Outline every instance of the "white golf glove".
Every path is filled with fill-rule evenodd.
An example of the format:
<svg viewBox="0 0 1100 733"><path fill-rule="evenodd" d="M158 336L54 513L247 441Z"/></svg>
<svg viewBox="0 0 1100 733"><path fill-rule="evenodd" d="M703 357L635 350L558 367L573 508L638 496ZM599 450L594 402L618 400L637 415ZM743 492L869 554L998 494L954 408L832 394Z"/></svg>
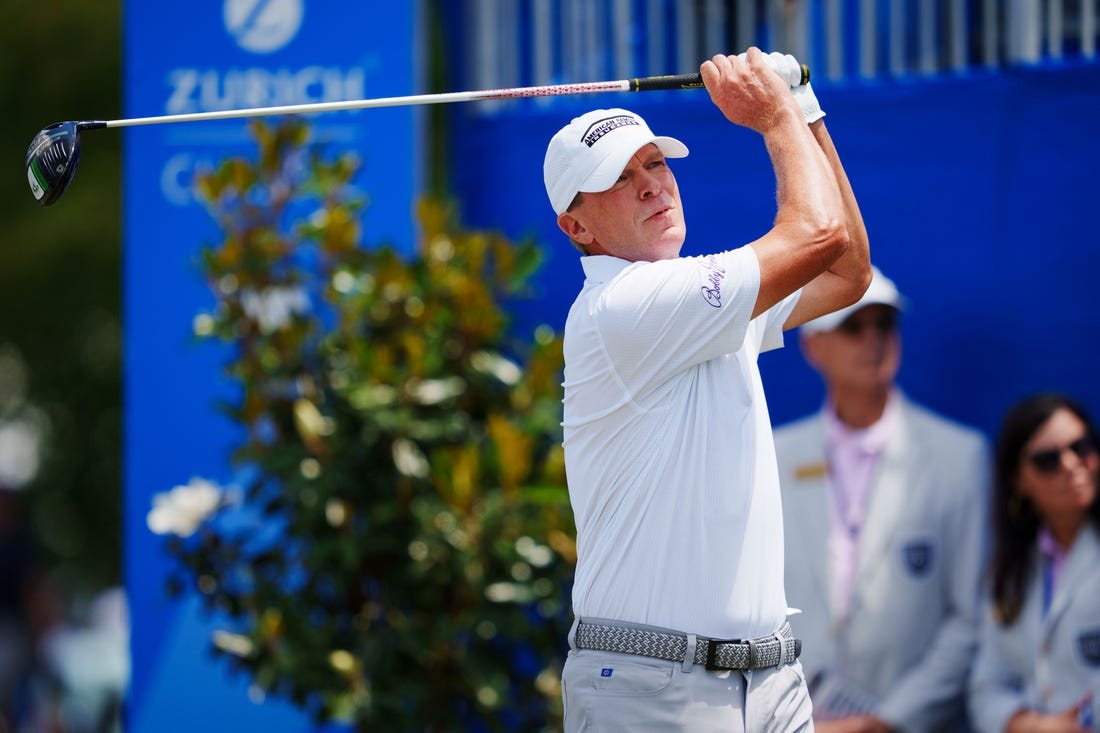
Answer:
<svg viewBox="0 0 1100 733"><path fill-rule="evenodd" d="M792 94L798 104L804 119L807 124L815 122L827 115L821 108L820 104L809 82L807 84L793 87Z"/></svg>
<svg viewBox="0 0 1100 733"><path fill-rule="evenodd" d="M798 104L805 122L809 124L821 119L826 115L822 109L809 82L804 85L800 84L802 73L801 65L793 55L776 52L767 53L768 64L791 87L793 96ZM743 60L747 60L747 54L742 53L738 56Z"/></svg>
<svg viewBox="0 0 1100 733"><path fill-rule="evenodd" d="M802 69L796 58L792 55L775 52L766 54L766 61L770 68L789 86L794 87L800 83L802 75ZM743 52L737 55L743 61L747 61L747 53Z"/></svg>

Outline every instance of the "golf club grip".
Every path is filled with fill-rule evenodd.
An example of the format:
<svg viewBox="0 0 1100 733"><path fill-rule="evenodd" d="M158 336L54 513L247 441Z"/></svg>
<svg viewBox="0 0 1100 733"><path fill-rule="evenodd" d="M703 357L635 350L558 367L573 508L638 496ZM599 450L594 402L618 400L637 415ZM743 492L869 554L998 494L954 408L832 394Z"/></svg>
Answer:
<svg viewBox="0 0 1100 733"><path fill-rule="evenodd" d="M644 91L690 89L704 87L701 75L697 73L693 74L654 76L630 79L630 91Z"/></svg>
<svg viewBox="0 0 1100 733"><path fill-rule="evenodd" d="M691 74L656 76L638 78L629 79L629 91L644 91L690 89L700 88L704 86L701 75L697 73ZM809 84L810 76L809 67L805 64L799 64L800 74L799 86Z"/></svg>

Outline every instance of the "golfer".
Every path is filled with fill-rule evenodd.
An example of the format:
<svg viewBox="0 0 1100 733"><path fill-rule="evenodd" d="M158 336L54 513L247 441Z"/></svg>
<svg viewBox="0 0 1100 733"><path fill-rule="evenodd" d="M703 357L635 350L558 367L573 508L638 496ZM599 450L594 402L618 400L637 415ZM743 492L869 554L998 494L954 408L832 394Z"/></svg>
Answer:
<svg viewBox="0 0 1100 733"><path fill-rule="evenodd" d="M581 252L585 281L565 325L564 442L569 489L578 532L578 561L573 592L574 621L563 679L566 731L812 731L811 708L784 597L782 516L776 462L757 354L782 345L782 331L853 303L862 295L871 277L867 239L856 201L809 85L792 91L769 66L770 58L754 47L745 58L717 56L700 67L711 100L730 122L760 133L774 168L778 205L773 228L749 243L702 257L678 258L685 238L685 220L676 180L666 159L687 156L687 147L675 138L655 136L641 118L625 109L595 110L570 121L549 143L544 164L545 185L560 228ZM738 176L738 160L726 160L713 185L722 186L721 175Z"/></svg>

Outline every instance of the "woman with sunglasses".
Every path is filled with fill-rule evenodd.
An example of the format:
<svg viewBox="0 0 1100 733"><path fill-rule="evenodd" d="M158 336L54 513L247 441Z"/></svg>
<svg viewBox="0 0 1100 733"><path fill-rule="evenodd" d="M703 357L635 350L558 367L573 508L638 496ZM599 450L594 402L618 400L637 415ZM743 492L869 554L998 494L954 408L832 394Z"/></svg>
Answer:
<svg viewBox="0 0 1100 733"><path fill-rule="evenodd" d="M1100 475L1097 429L1083 408L1072 399L1060 394L1039 394L1019 402L1005 416L996 448L992 518L994 544L989 577L988 609L983 622L980 645L970 681L969 702L972 721L980 733L1008 733L1038 731L1063 733L1098 730L1100 699L1100 502L1097 498Z"/></svg>

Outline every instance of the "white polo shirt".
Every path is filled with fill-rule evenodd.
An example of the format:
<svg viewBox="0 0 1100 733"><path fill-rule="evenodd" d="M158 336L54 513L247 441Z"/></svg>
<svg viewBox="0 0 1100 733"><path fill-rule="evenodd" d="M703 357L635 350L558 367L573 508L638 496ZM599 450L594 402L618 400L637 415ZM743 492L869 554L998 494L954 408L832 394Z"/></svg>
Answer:
<svg viewBox="0 0 1100 733"><path fill-rule="evenodd" d="M573 596L574 614L659 626L716 638L755 638L773 633L788 614L783 583L784 558L779 483L769 417L757 364L758 353L783 345L782 325L798 300L797 292L750 322L761 279L755 252L748 246L715 255L636 264L606 255L581 258L587 280L568 314L564 335L564 447L569 491L578 531L578 559Z"/></svg>

